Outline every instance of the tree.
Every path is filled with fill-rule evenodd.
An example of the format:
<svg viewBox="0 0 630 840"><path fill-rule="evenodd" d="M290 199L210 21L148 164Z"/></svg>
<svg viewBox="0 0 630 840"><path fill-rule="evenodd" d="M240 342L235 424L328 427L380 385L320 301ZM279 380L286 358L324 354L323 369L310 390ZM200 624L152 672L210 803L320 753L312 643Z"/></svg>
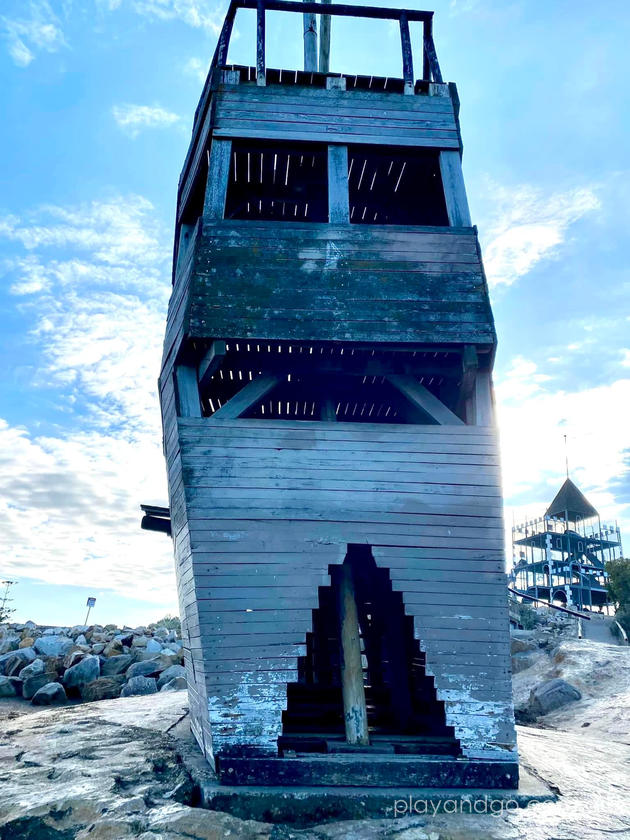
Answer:
<svg viewBox="0 0 630 840"><path fill-rule="evenodd" d="M606 562L606 571L609 575L609 579L607 583L608 594L615 605L616 611L615 617L623 627L626 632L630 634L630 559L620 558Z"/></svg>
<svg viewBox="0 0 630 840"><path fill-rule="evenodd" d="M13 599L9 597L10 588L17 583L17 581L9 580L2 580L0 585L4 586L4 590L0 598L0 623L4 623L8 621L10 617L16 610L7 606Z"/></svg>
<svg viewBox="0 0 630 840"><path fill-rule="evenodd" d="M618 611L626 612L630 611L630 559L621 558L617 558L606 563L605 569L609 576L607 587L610 598L614 603Z"/></svg>
<svg viewBox="0 0 630 840"><path fill-rule="evenodd" d="M160 626L166 627L167 629L172 630L181 631L181 623L179 617L168 614L164 618L148 625L149 629L153 630Z"/></svg>

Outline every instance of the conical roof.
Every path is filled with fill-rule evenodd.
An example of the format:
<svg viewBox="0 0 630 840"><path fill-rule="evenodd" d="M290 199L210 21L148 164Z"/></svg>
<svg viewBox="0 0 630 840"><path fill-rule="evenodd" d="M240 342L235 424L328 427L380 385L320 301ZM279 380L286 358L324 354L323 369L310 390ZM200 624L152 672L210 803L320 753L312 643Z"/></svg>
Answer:
<svg viewBox="0 0 630 840"><path fill-rule="evenodd" d="M567 478L550 505L547 510L545 516L559 517L564 519L566 517L570 521L584 520L592 517L599 516L597 510L591 505L583 494L571 480Z"/></svg>

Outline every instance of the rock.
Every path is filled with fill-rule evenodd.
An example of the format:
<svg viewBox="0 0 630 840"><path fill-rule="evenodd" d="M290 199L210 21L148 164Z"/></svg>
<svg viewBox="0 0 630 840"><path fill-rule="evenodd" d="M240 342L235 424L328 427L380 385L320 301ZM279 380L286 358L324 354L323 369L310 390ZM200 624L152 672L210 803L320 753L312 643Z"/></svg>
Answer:
<svg viewBox="0 0 630 840"><path fill-rule="evenodd" d="M163 683L159 689L161 692L170 691L187 690L187 682L185 677L176 677L165 683Z"/></svg>
<svg viewBox="0 0 630 840"><path fill-rule="evenodd" d="M65 656L70 650L74 644L73 640L67 636L55 635L51 635L38 638L33 646L36 653L48 656Z"/></svg>
<svg viewBox="0 0 630 840"><path fill-rule="evenodd" d="M137 676L155 676L160 673L162 669L159 666L156 660L149 660L147 661L143 661L137 662L130 666L127 672L127 678L133 678Z"/></svg>
<svg viewBox="0 0 630 840"><path fill-rule="evenodd" d="M154 658L159 667L160 672L164 670L173 665L179 665L183 664L182 660L182 656L178 653L171 655L167 655L163 652Z"/></svg>
<svg viewBox="0 0 630 840"><path fill-rule="evenodd" d="M162 650L162 645L157 639L151 638L153 639L149 639L146 645L146 651L149 652L160 653Z"/></svg>
<svg viewBox="0 0 630 840"><path fill-rule="evenodd" d="M154 637L165 640L169 635L169 629L163 626L158 626L153 632Z"/></svg>
<svg viewBox="0 0 630 840"><path fill-rule="evenodd" d="M270 824L248 820L242 820L229 814L216 811L210 812L200 808L195 808L184 805L175 804L154 809L151 813L149 825L151 832L164 837L189 837L198 840L223 840L228 837L232 840L267 840L274 831L274 827ZM328 836L350 837L350 831L344 830L338 834ZM361 837L376 836L370 832L360 832L353 836Z"/></svg>
<svg viewBox="0 0 630 840"><path fill-rule="evenodd" d="M132 647L146 647L149 640L145 635L139 635L137 636L133 636L132 641Z"/></svg>
<svg viewBox="0 0 630 840"><path fill-rule="evenodd" d="M18 649L21 637L11 632L0 637L0 654L4 654Z"/></svg>
<svg viewBox="0 0 630 840"><path fill-rule="evenodd" d="M109 677L100 677L80 687L81 696L84 701L89 702L106 699L113 699L120 696L121 688L124 683L124 676L113 676Z"/></svg>
<svg viewBox="0 0 630 840"><path fill-rule="evenodd" d="M155 679L144 676L134 676L124 686L120 694L121 697L150 694L157 693L157 684Z"/></svg>
<svg viewBox="0 0 630 840"><path fill-rule="evenodd" d="M70 668L77 664L84 658L85 658L86 652L79 648L73 648L64 656L63 663L64 669Z"/></svg>
<svg viewBox="0 0 630 840"><path fill-rule="evenodd" d="M535 651L522 651L511 656L512 673L515 674L519 673L531 667L536 662L537 658Z"/></svg>
<svg viewBox="0 0 630 840"><path fill-rule="evenodd" d="M534 688L531 692L528 705L532 712L537 715L544 715L571 702L580 700L582 696L578 689L564 680L558 678L545 682Z"/></svg>
<svg viewBox="0 0 630 840"><path fill-rule="evenodd" d="M19 677L7 677L13 686L15 690L17 695L21 697L23 688L23 680Z"/></svg>
<svg viewBox="0 0 630 840"><path fill-rule="evenodd" d="M100 659L96 656L88 655L75 665L65 671L63 678L64 685L70 689L80 689L81 686L97 679L100 674Z"/></svg>
<svg viewBox="0 0 630 840"><path fill-rule="evenodd" d="M25 666L25 662L23 658L18 655L19 651L16 651L15 653L7 658L4 663L4 673L7 677L14 676L18 676L21 671Z"/></svg>
<svg viewBox="0 0 630 840"><path fill-rule="evenodd" d="M32 647L34 645L35 639L31 636L25 636L27 637L23 637L18 646L20 648Z"/></svg>
<svg viewBox="0 0 630 840"><path fill-rule="evenodd" d="M112 657L123 654L123 647L122 642L117 639L113 639L104 647L103 654L107 657Z"/></svg>
<svg viewBox="0 0 630 840"><path fill-rule="evenodd" d="M20 678L24 681L30 677L43 673L46 669L45 665L43 660L38 658L29 664L25 665L19 673Z"/></svg>
<svg viewBox="0 0 630 840"><path fill-rule="evenodd" d="M45 672L31 676L23 682L23 697L30 700L39 689L48 683L55 682L58 677L57 672L44 671Z"/></svg>
<svg viewBox="0 0 630 840"><path fill-rule="evenodd" d="M102 662L101 669L101 674L104 676L112 676L124 673L134 660L133 656L126 654L110 656Z"/></svg>
<svg viewBox="0 0 630 840"><path fill-rule="evenodd" d="M18 649L6 653L0 656L0 674L4 674L5 667L7 662L12 661L13 657L20 657L25 664L34 661L36 658L36 654L32 648L28 647L29 648Z"/></svg>
<svg viewBox="0 0 630 840"><path fill-rule="evenodd" d="M39 706L47 706L65 703L67 699L65 691L62 685L56 682L50 682L41 687L33 696L31 701L32 705Z"/></svg>
<svg viewBox="0 0 630 840"><path fill-rule="evenodd" d="M88 643L84 633L80 633L75 639L75 645L87 645Z"/></svg>
<svg viewBox="0 0 630 840"><path fill-rule="evenodd" d="M92 649L93 654L97 655L103 652L105 648L105 644L101 642L99 643L93 644L91 649Z"/></svg>
<svg viewBox="0 0 630 840"><path fill-rule="evenodd" d="M133 639L133 635L129 633L122 633L114 635L114 641L119 641L123 645L127 647L131 647Z"/></svg>
<svg viewBox="0 0 630 840"><path fill-rule="evenodd" d="M172 665L164 670L160 675L158 681L158 689L161 689L164 684L176 678L182 677L185 679L186 675L186 671L184 667L180 665Z"/></svg>
<svg viewBox="0 0 630 840"><path fill-rule="evenodd" d="M17 695L15 687L9 677L5 676L0 676L0 698L13 697Z"/></svg>
<svg viewBox="0 0 630 840"><path fill-rule="evenodd" d="M510 641L510 650L512 655L519 653L536 650L538 647L537 641L533 639L524 639L516 637L512 637Z"/></svg>

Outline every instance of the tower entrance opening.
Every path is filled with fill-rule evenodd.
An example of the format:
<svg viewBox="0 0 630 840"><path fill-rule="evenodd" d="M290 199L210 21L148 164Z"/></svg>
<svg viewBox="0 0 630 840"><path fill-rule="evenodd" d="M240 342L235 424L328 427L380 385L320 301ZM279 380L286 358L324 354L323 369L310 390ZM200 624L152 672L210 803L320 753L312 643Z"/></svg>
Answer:
<svg viewBox="0 0 630 840"><path fill-rule="evenodd" d="M437 699L433 678L426 673L425 656L413 634L413 619L405 614L401 593L393 591L388 571L377 567L369 546L350 544L343 565L330 567L331 586L319 588L319 607L313 611L313 629L307 636L307 653L299 661L297 682L288 685L288 704L283 716L283 731L278 743L281 754L320 753L362 751L457 756L461 751L453 729L446 725L444 704ZM365 712L365 738L349 738L347 717L352 716L350 729Z"/></svg>

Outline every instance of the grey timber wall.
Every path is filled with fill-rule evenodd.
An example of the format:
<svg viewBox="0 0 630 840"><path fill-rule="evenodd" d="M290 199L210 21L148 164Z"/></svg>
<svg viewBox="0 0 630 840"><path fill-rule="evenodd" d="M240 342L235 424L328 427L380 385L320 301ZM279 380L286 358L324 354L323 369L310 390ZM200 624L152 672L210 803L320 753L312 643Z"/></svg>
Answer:
<svg viewBox="0 0 630 840"><path fill-rule="evenodd" d="M301 140L346 143L377 143L383 145L404 145L458 149L460 144L453 104L449 96L409 96L361 91L272 86L262 87L251 84L223 84L217 92L214 137L249 137L262 139Z"/></svg>
<svg viewBox="0 0 630 840"><path fill-rule="evenodd" d="M212 224L205 223L199 242L189 288L176 295L179 300L190 294L187 310L173 308L173 330L179 317L185 319L184 329L193 337L209 336L311 340L458 342L493 345L495 334L484 275L478 253L476 232L471 228L432 228L224 221Z"/></svg>
<svg viewBox="0 0 630 840"><path fill-rule="evenodd" d="M488 426L387 426L368 424L180 418L172 423L169 469L180 601L195 670L191 703L196 735L209 758L227 748L244 745L261 754L276 755L287 683L297 680L297 657L303 655L320 585L329 585L328 565L343 562L349 542L371 544L376 563L389 570L394 589L402 592L406 613L411 615L448 720L468 757L514 758L515 741L511 697L507 595L503 563L503 528L496 431Z"/></svg>

